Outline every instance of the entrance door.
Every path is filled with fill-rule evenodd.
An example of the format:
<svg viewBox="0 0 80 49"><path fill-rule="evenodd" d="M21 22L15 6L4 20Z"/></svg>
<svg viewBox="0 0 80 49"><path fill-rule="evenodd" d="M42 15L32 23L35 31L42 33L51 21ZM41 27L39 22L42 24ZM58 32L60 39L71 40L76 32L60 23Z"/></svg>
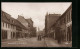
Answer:
<svg viewBox="0 0 80 49"><path fill-rule="evenodd" d="M2 39L7 39L7 31L3 30L2 31L1 33Z"/></svg>
<svg viewBox="0 0 80 49"><path fill-rule="evenodd" d="M71 33L72 35L71 26L69 26L68 29L67 33L67 37L68 41L71 41L72 36Z"/></svg>

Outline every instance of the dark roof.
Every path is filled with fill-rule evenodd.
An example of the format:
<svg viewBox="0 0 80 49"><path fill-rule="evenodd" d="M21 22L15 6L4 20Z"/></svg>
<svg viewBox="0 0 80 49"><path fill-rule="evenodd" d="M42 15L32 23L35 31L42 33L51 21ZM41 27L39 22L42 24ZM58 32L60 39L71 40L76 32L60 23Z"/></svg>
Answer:
<svg viewBox="0 0 80 49"><path fill-rule="evenodd" d="M15 19L15 24L20 27L24 29L28 29L26 27L22 25L19 21Z"/></svg>
<svg viewBox="0 0 80 49"><path fill-rule="evenodd" d="M11 17L12 16L7 13L2 11L2 16L1 17L2 21L4 21L11 24L18 26L24 29L26 29L26 27L25 27L17 20ZM3 14L4 14L4 15L3 16ZM12 22L13 21L15 22Z"/></svg>
<svg viewBox="0 0 80 49"><path fill-rule="evenodd" d="M26 18L25 20L29 23L29 22Z"/></svg>
<svg viewBox="0 0 80 49"><path fill-rule="evenodd" d="M49 16L61 16L61 14L49 14Z"/></svg>
<svg viewBox="0 0 80 49"><path fill-rule="evenodd" d="M65 9L67 10L62 14L62 17L65 13L66 15L66 11L67 12L72 8L72 4L67 8L69 9Z"/></svg>
<svg viewBox="0 0 80 49"><path fill-rule="evenodd" d="M1 21L3 21L9 23L9 22L6 16L5 12L1 11Z"/></svg>
<svg viewBox="0 0 80 49"><path fill-rule="evenodd" d="M33 21L31 19L24 19L31 25L30 21L31 22L33 23Z"/></svg>

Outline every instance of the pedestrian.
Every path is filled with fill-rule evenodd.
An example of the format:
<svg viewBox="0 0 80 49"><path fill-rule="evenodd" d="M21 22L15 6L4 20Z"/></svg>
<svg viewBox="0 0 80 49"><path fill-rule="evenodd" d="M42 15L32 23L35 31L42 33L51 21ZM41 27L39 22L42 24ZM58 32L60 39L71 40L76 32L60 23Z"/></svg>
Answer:
<svg viewBox="0 0 80 49"><path fill-rule="evenodd" d="M61 28L60 27L56 27L56 37L59 44L61 43Z"/></svg>
<svg viewBox="0 0 80 49"><path fill-rule="evenodd" d="M39 36L39 42L41 39L40 34Z"/></svg>
<svg viewBox="0 0 80 49"><path fill-rule="evenodd" d="M39 39L39 34L38 36L38 41Z"/></svg>

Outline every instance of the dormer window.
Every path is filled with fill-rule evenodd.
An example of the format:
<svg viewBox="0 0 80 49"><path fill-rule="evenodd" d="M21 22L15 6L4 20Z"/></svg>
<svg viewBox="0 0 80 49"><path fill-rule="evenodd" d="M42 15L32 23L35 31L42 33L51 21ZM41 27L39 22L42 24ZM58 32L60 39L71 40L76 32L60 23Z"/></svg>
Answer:
<svg viewBox="0 0 80 49"><path fill-rule="evenodd" d="M29 24L28 27L30 27Z"/></svg>
<svg viewBox="0 0 80 49"><path fill-rule="evenodd" d="M9 20L10 22L10 19Z"/></svg>
<svg viewBox="0 0 80 49"><path fill-rule="evenodd" d="M13 23L14 23L13 19L12 22Z"/></svg>

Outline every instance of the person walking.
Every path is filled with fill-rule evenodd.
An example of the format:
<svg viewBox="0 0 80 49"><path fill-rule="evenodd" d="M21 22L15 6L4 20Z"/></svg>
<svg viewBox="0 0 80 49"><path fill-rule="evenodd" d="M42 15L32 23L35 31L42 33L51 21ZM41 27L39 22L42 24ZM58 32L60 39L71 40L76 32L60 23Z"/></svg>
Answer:
<svg viewBox="0 0 80 49"><path fill-rule="evenodd" d="M41 39L41 34L40 37L40 42L42 38Z"/></svg>
<svg viewBox="0 0 80 49"><path fill-rule="evenodd" d="M39 34L38 36L38 41L39 39Z"/></svg>
<svg viewBox="0 0 80 49"><path fill-rule="evenodd" d="M59 44L61 44L61 28L60 27L56 27L56 38Z"/></svg>

